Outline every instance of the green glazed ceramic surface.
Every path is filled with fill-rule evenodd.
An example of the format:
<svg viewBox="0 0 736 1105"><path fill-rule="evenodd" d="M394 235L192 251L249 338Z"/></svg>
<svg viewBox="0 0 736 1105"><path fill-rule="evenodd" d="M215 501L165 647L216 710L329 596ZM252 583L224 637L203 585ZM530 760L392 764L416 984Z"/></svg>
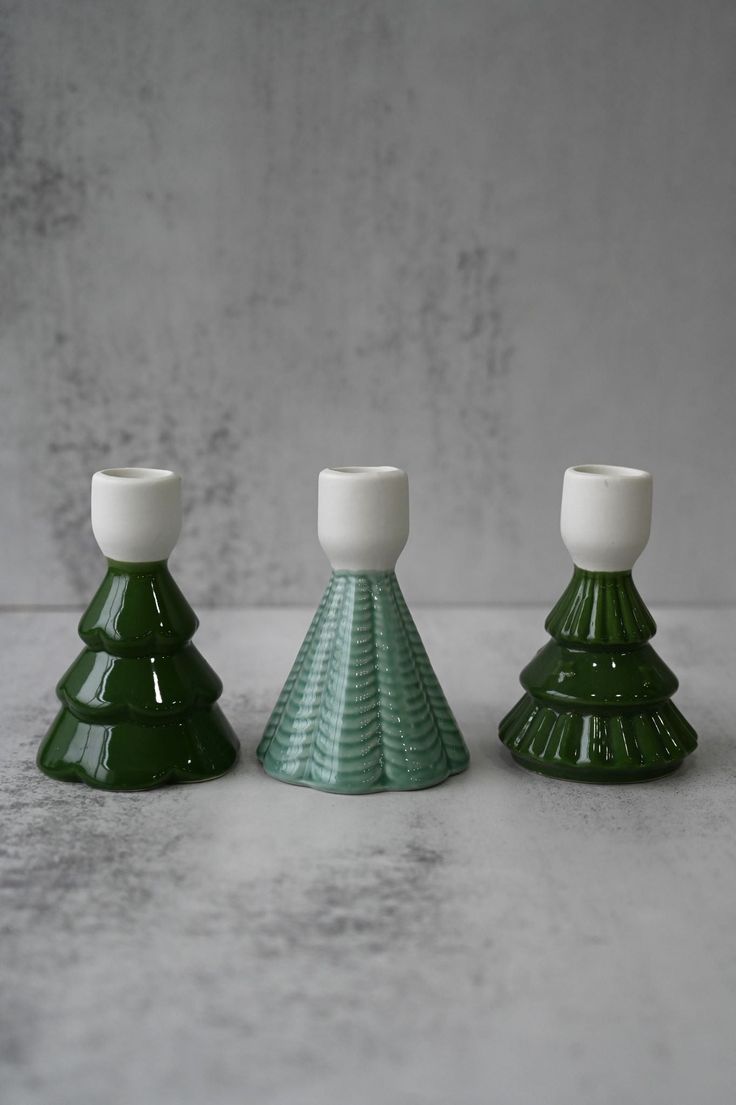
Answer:
<svg viewBox="0 0 736 1105"><path fill-rule="evenodd" d="M428 658L393 571L357 573L336 570L332 576L257 750L266 772L283 781L345 794L431 787L467 767L469 754Z"/></svg>
<svg viewBox="0 0 736 1105"><path fill-rule="evenodd" d="M224 774L235 762L239 742L217 704L223 684L190 641L198 626L197 618L169 572L166 562L127 565L109 560L107 574L81 620L78 631L86 647L59 682L57 692L62 707L39 749L37 761L42 771L55 778L110 789L144 789L169 783L202 781Z"/></svg>
<svg viewBox="0 0 736 1105"><path fill-rule="evenodd" d="M592 572L575 567L571 582L547 618L545 627L552 637L520 675L525 694L500 724L500 738L521 765L544 774L595 782L627 782L647 779L673 771L697 745L695 732L670 699L677 689L677 679L647 642L657 629L634 584L630 572Z"/></svg>

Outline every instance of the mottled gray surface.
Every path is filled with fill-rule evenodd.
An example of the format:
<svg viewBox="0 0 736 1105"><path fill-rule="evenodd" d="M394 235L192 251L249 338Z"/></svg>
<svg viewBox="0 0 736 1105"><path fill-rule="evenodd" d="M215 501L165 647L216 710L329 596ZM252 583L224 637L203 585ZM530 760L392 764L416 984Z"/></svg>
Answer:
<svg viewBox="0 0 736 1105"><path fill-rule="evenodd" d="M729 0L452 0L125 0L0 0L0 515L4 542L0 603L63 603L86 599L96 567L88 520L88 476L99 467L124 464L174 466L183 472L189 513L179 569L195 602L315 602L325 575L314 535L316 472L327 464L392 463L408 468L412 480L413 536L403 571L408 595L424 601L551 600L565 570L556 524L562 471L570 463L600 461L648 467L655 473L655 532L641 575L647 592L659 601L736 599L734 470L736 434L734 189L736 185L736 6ZM548 565L561 574L547 587Z"/></svg>
<svg viewBox="0 0 736 1105"><path fill-rule="evenodd" d="M78 646L70 613L1 614L0 733L0 1089L3 1105L426 1105L732 1105L736 1071L733 1042L736 1017L736 743L733 719L733 610L662 610L657 646L682 678L677 703L700 731L701 747L677 775L648 785L608 788L544 780L515 768L495 736L498 720L517 695L517 672L542 637L543 609L419 610L417 622L474 755L470 771L429 792L358 797L330 796L268 780L254 761L256 741L309 620L310 611L204 612L197 642L225 680L224 705L243 740L243 760L231 775L216 782L140 795L111 795L46 780L32 766L36 745L55 708L49 688Z"/></svg>

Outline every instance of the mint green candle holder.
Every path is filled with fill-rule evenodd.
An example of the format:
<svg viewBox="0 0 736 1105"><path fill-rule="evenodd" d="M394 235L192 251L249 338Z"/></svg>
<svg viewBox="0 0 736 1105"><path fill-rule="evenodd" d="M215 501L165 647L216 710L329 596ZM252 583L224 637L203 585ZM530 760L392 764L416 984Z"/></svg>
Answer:
<svg viewBox="0 0 736 1105"><path fill-rule="evenodd" d="M333 566L331 578L259 745L257 754L267 773L282 781L332 792L352 794L391 790L410 790L433 786L468 767L468 751L435 675L396 578L393 567L408 537L408 484L405 472L391 468L324 469L319 480L319 539Z"/></svg>
<svg viewBox="0 0 736 1105"><path fill-rule="evenodd" d="M657 628L634 584L630 570L648 541L651 515L651 475L638 470L599 465L583 465L565 473L561 526L563 539L574 559L573 578L544 624L552 639L520 674L525 694L500 723L500 738L521 766L549 776L598 783L637 782L664 775L676 769L697 745L697 734L670 699L679 686L676 677L648 643Z"/></svg>
<svg viewBox="0 0 736 1105"><path fill-rule="evenodd" d="M181 525L180 478L171 472L151 469L112 469L94 474L92 488L92 518L95 535L108 560L107 572L78 627L85 648L57 685L61 708L40 746L37 758L39 769L53 778L113 790L140 790L172 783L204 781L224 774L237 760L238 740L217 704L223 684L191 642L199 622L168 570L166 561L176 542Z"/></svg>

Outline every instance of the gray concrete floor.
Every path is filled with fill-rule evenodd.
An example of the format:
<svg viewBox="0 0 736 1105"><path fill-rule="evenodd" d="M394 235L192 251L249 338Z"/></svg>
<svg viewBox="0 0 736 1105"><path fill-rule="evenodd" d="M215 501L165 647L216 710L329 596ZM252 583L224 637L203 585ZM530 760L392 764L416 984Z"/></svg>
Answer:
<svg viewBox="0 0 736 1105"><path fill-rule="evenodd" d="M409 1105L620 1105L731 1105L736 1083L736 743L732 609L661 609L655 646L682 679L676 702L700 732L701 747L679 773L655 783L611 789L543 780L515 768L495 736L497 722L517 696L517 673L544 639L542 608L420 609L416 621L473 753L471 771L430 792L357 797L331 796L274 782L263 775L254 757L258 737L310 618L308 610L202 611L197 644L225 680L224 706L243 741L242 761L231 775L216 782L143 794L109 794L47 780L34 767L35 748L55 709L52 686L78 650L74 611L0 614L0 818L0 1099L4 1105L159 1105Z"/></svg>

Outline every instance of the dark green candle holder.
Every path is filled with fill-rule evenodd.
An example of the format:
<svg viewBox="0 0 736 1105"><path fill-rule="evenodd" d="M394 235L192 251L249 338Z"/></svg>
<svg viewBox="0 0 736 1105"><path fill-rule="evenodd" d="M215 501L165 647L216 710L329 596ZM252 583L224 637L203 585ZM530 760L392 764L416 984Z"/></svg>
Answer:
<svg viewBox="0 0 736 1105"><path fill-rule="evenodd" d="M95 474L93 481L93 529L103 552L113 552L137 559L108 559L107 573L78 625L85 648L59 682L56 692L62 707L38 750L37 764L44 773L54 778L114 790L141 790L172 783L203 781L225 774L237 759L238 740L217 704L223 685L191 641L199 622L168 570L166 559L177 538L180 526L180 480L173 473L146 469L117 469ZM143 560L147 552L161 559Z"/></svg>
<svg viewBox="0 0 736 1105"><path fill-rule="evenodd" d="M576 562L572 579L544 625L552 639L520 674L525 694L500 724L500 738L521 766L551 776L597 783L636 782L662 776L676 769L697 744L696 733L671 700L679 684L676 677L648 643L657 628L634 584L630 568L648 540L651 509L651 477L642 471L590 464L567 470L563 493L562 534Z"/></svg>

